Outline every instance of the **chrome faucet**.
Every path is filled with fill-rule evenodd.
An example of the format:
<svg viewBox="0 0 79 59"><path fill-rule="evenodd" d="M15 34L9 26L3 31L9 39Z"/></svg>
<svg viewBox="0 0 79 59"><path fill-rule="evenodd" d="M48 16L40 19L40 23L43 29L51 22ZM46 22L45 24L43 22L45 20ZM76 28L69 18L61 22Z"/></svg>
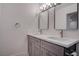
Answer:
<svg viewBox="0 0 79 59"><path fill-rule="evenodd" d="M63 31L62 29L60 33L61 37L62 39L63 37Z"/></svg>
<svg viewBox="0 0 79 59"><path fill-rule="evenodd" d="M40 34L42 34L42 29L39 29Z"/></svg>

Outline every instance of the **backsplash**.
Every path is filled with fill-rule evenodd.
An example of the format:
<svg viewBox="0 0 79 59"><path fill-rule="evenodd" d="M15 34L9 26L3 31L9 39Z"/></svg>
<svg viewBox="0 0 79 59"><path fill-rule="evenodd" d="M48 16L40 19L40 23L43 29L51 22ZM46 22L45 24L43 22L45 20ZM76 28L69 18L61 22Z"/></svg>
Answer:
<svg viewBox="0 0 79 59"><path fill-rule="evenodd" d="M64 33L64 37L74 38L79 39L79 30L75 30L77 31L64 31L63 35Z"/></svg>

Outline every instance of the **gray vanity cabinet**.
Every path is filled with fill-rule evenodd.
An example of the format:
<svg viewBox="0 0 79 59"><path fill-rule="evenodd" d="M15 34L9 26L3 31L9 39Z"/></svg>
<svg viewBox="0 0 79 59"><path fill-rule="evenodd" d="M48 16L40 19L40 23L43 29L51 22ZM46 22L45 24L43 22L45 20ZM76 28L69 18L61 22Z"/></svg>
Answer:
<svg viewBox="0 0 79 59"><path fill-rule="evenodd" d="M39 56L40 54L40 40L37 39L33 37L29 36L28 38L29 40L28 41L28 45L29 55L32 56Z"/></svg>
<svg viewBox="0 0 79 59"><path fill-rule="evenodd" d="M48 42L35 37L34 37L28 35L28 47L29 55L32 56L63 56L64 54L64 48L54 44Z"/></svg>

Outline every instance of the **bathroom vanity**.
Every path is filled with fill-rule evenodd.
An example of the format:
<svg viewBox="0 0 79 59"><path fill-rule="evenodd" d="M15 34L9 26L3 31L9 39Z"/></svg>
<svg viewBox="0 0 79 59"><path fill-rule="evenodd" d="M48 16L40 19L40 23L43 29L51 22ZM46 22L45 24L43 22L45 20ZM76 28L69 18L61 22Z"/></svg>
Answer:
<svg viewBox="0 0 79 59"><path fill-rule="evenodd" d="M72 52L76 51L76 43L79 42L79 40L75 39L76 40L70 39L65 40L67 39L61 39L63 38L59 39L57 38L52 36L42 35L27 35L28 39L28 47L29 55L32 56L67 56L71 55Z"/></svg>
<svg viewBox="0 0 79 59"><path fill-rule="evenodd" d="M28 39L28 51L30 56L72 56L74 53L75 51L75 54L78 49L79 51L79 48L76 49L76 44L79 43L79 39L65 38L60 38L63 37L63 32L61 31L62 36L60 37L49 35L37 35L29 34L27 35ZM79 14L78 9L79 9L78 6L79 4L75 3L70 3L66 4L65 3L55 6L54 10L52 11L54 14L54 28L57 30L78 30L78 15L79 17L78 12ZM38 26L41 31L43 29L44 30L49 28L48 21L49 23L49 14L51 14L47 11L42 12L40 13L40 17L38 23L39 26ZM77 53L79 53L78 51Z"/></svg>

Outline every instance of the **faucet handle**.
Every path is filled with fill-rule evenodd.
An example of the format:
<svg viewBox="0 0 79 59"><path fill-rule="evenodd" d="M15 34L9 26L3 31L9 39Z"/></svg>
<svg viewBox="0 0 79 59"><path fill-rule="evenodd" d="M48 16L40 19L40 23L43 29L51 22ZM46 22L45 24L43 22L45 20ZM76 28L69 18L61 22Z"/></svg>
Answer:
<svg viewBox="0 0 79 59"><path fill-rule="evenodd" d="M60 31L61 38L63 38L63 30Z"/></svg>

